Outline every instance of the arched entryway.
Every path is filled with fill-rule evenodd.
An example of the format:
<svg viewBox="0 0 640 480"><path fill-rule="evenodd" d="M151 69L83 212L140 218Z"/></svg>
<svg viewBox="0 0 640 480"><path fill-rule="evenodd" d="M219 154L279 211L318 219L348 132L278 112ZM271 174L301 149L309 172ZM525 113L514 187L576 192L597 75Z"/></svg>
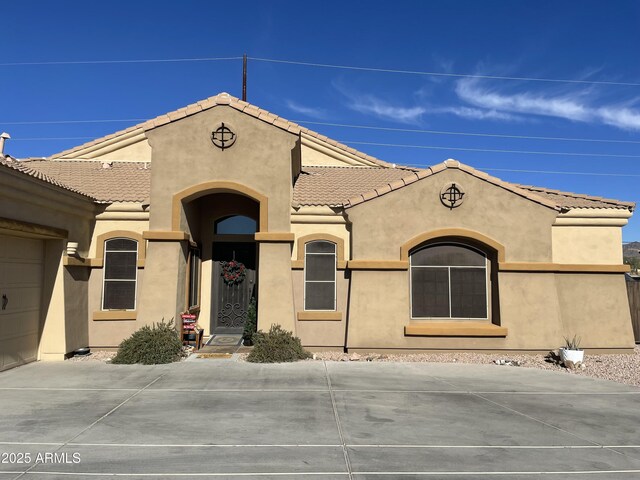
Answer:
<svg viewBox="0 0 640 480"><path fill-rule="evenodd" d="M198 311L198 324L205 329L205 335L242 335L250 304L258 301L258 251L255 235L262 227L261 209L264 203L260 199L252 198L243 193L223 189L205 192L180 203L183 225L190 234L192 251L196 251L198 255L190 255L188 263L188 284L189 309ZM198 291L194 293L195 282Z"/></svg>

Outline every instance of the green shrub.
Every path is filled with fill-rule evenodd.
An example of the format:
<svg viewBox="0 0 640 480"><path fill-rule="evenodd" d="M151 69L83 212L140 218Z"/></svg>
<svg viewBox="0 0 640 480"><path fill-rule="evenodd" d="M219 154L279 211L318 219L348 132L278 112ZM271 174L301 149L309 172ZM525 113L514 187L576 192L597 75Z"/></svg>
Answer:
<svg viewBox="0 0 640 480"><path fill-rule="evenodd" d="M247 359L248 362L259 363L270 363L291 362L310 358L311 354L303 348L299 338L293 336L292 332L286 331L279 325L272 325L269 332L265 332L259 331L253 335L254 346Z"/></svg>
<svg viewBox="0 0 640 480"><path fill-rule="evenodd" d="M122 342L119 346L116 356L112 359L111 363L118 364L143 364L147 365L171 363L180 360L182 349L182 343L176 330L172 319L169 323L165 323L163 318L163 321L152 326L144 326Z"/></svg>
<svg viewBox="0 0 640 480"><path fill-rule="evenodd" d="M256 303L255 298L252 298L249 304L247 312L247 318L244 326L243 335L243 344L247 346L253 345L252 337L256 333L257 329L257 318Z"/></svg>

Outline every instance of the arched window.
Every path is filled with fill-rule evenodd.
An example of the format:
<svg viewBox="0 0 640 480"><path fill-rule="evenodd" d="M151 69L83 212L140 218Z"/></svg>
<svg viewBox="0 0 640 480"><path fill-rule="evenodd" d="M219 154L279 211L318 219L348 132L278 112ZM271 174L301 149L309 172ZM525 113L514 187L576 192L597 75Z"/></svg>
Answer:
<svg viewBox="0 0 640 480"><path fill-rule="evenodd" d="M411 306L412 318L488 319L488 267L487 256L482 252L467 245L452 243L442 243L423 247L413 251L410 255L411 269Z"/></svg>
<svg viewBox="0 0 640 480"><path fill-rule="evenodd" d="M241 215L235 215L231 216L225 217L216 221L214 225L214 234L251 234L256 233L257 224L255 220L249 217Z"/></svg>
<svg viewBox="0 0 640 480"><path fill-rule="evenodd" d="M104 250L103 289L102 310L136 310L136 298L138 241L126 238L113 238L105 241Z"/></svg>
<svg viewBox="0 0 640 480"><path fill-rule="evenodd" d="M331 242L318 240L320 241L311 241L305 244L305 255L304 274L305 278L304 307L305 310L311 310L336 311L336 244Z"/></svg>

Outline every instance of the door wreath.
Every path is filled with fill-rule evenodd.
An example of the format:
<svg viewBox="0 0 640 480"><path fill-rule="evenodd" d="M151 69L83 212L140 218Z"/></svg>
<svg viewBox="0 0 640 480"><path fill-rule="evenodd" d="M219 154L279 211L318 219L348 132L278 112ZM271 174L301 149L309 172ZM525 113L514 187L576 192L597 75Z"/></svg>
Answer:
<svg viewBox="0 0 640 480"><path fill-rule="evenodd" d="M244 264L237 261L233 260L228 262L224 261L220 263L221 269L221 275L225 284L230 286L240 284L244 279L246 275L246 268Z"/></svg>

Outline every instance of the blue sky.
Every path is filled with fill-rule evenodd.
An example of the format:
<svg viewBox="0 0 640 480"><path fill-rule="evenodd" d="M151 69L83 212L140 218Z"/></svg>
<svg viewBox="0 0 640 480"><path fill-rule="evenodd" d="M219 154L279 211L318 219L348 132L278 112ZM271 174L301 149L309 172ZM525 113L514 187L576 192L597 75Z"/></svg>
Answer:
<svg viewBox="0 0 640 480"><path fill-rule="evenodd" d="M640 1L396 1L391 3L328 1L319 3L276 1L213 2L209 1L23 1L3 3L0 67L0 129L12 135L5 152L18 157L46 156L223 91L241 96L241 60L28 65L23 63L212 58L249 55L248 101L389 162L426 167L452 157L509 181L640 202L640 84ZM257 58L392 70L527 78L570 79L588 83L550 82L425 75L309 66L261 61ZM640 216L623 229L624 241L640 240ZM569 172L577 174L518 173L509 170ZM326 123L383 128L387 130L331 126ZM80 120L84 123L31 123ZM552 137L566 140L533 139L520 137ZM462 134L508 135L514 138Z"/></svg>

